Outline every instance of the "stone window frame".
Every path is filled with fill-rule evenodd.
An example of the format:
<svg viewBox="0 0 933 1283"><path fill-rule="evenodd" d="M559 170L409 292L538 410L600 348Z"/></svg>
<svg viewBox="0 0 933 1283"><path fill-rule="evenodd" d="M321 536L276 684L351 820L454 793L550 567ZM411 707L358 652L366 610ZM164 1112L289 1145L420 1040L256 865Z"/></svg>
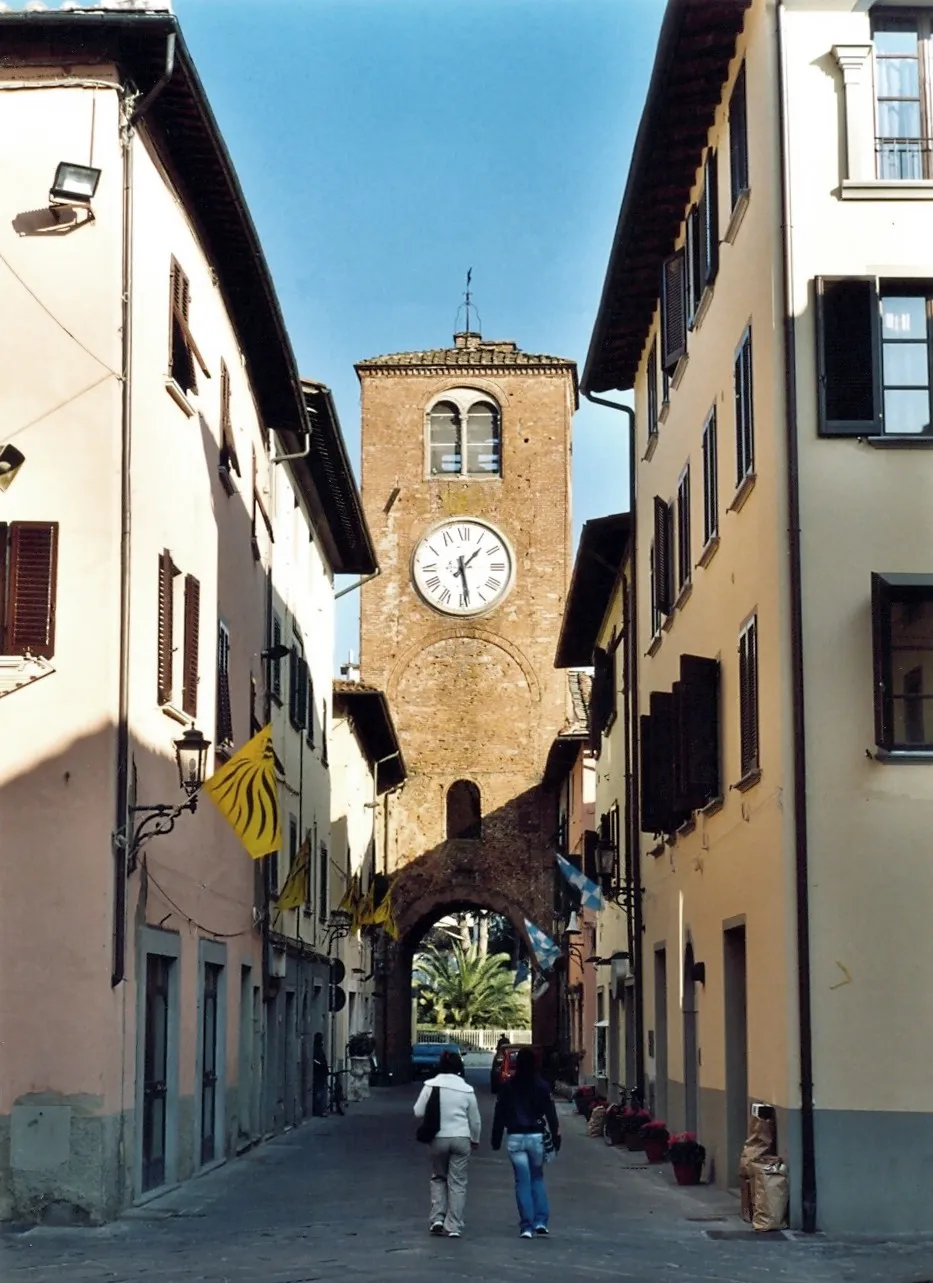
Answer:
<svg viewBox="0 0 933 1283"><path fill-rule="evenodd" d="M504 428L503 399L501 395L478 385L461 384L444 389L434 394L424 408L423 438L424 480L456 483L496 483L502 481L504 473ZM499 469L497 473L471 473L467 472L436 474L431 472L431 413L437 405L443 402L449 402L455 405L464 425L470 408L477 403L483 401L493 404L498 415L499 437ZM464 439L461 449L465 451L466 443Z"/></svg>
<svg viewBox="0 0 933 1283"><path fill-rule="evenodd" d="M845 170L838 189L840 199L933 200L933 179L881 179L877 178L874 67L874 45L870 36L862 42L832 45L832 52L841 73L843 90L842 111L842 126L845 149ZM917 11L879 8L878 12L903 12L904 17L913 17Z"/></svg>

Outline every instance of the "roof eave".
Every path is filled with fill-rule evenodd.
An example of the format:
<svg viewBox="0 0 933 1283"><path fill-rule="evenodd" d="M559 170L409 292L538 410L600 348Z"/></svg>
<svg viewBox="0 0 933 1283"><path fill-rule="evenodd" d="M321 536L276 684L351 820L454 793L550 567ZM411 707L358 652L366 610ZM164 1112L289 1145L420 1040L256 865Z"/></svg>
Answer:
<svg viewBox="0 0 933 1283"><path fill-rule="evenodd" d="M563 615L554 664L558 669L584 667L592 664L593 652L624 565L631 528L631 514L623 513L593 519L583 525ZM595 559L603 564L603 572L594 584L594 576L589 573L589 563Z"/></svg>

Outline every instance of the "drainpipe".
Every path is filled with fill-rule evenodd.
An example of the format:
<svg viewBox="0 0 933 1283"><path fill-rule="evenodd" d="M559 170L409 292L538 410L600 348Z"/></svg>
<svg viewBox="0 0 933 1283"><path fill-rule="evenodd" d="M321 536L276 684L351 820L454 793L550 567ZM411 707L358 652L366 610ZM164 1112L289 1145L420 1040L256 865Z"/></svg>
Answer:
<svg viewBox="0 0 933 1283"><path fill-rule="evenodd" d="M790 577L790 640L791 644L796 893L796 915L801 1104L801 1194L802 1228L806 1234L817 1231L817 1194L814 1128L808 844L802 589L794 286L793 282L792 211L788 165L790 145L786 108L788 90L784 43L784 2L779 0L776 9L776 46L778 65L778 112L782 215L782 264L784 307L784 347L788 492L788 558Z"/></svg>
<svg viewBox="0 0 933 1283"><path fill-rule="evenodd" d="M334 594L334 601L351 592L360 588L365 584L377 578L381 573L381 569L377 568L375 572L362 578L346 587L340 590Z"/></svg>
<svg viewBox="0 0 933 1283"><path fill-rule="evenodd" d="M586 400L625 413L629 422L629 505L630 521L629 554L630 570L625 597L625 612L628 634L625 640L626 694L626 746L627 842L631 863L631 892L628 919L632 938L631 959L634 972L636 1090L641 1100L645 1100L644 991L642 968L644 923L643 918L639 819L638 814L639 777L638 742L637 621L636 422L632 407L603 398L583 389Z"/></svg>
<svg viewBox="0 0 933 1283"><path fill-rule="evenodd" d="M120 612L118 709L116 757L115 824L113 847L114 871L114 893L111 986L115 987L125 979L127 876L129 742L128 718L130 642L131 462L132 430L131 377L132 355L132 225L133 129L153 104L173 74L176 36L171 31L166 38L164 71L158 81L131 113L121 128L121 146L123 157L121 301L122 354L121 461Z"/></svg>

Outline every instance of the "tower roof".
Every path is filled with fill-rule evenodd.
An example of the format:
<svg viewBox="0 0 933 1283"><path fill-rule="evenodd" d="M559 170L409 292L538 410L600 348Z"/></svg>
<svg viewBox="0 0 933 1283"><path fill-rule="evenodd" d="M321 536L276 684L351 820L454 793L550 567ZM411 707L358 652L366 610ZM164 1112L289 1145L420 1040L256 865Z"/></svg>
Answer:
<svg viewBox="0 0 933 1283"><path fill-rule="evenodd" d="M444 373L452 369L460 371L481 373L492 369L546 372L565 371L571 373L576 390L577 378L577 364L569 358L522 352L513 340L486 340L477 332L467 331L454 335L454 347L403 352L372 357L356 363L355 368L358 374L385 370L398 371L406 370L419 373Z"/></svg>

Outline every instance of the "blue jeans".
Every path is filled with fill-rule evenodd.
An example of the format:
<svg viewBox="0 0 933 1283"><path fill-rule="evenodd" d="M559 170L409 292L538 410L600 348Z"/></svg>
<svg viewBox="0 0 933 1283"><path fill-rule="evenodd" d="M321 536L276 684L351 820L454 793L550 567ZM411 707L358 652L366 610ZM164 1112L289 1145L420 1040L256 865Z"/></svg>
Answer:
<svg viewBox="0 0 933 1283"><path fill-rule="evenodd" d="M540 1133L509 1134L507 1144L508 1152L513 1168L516 1201L519 1214L521 1232L548 1226L549 1207L544 1177L544 1149L543 1138Z"/></svg>

